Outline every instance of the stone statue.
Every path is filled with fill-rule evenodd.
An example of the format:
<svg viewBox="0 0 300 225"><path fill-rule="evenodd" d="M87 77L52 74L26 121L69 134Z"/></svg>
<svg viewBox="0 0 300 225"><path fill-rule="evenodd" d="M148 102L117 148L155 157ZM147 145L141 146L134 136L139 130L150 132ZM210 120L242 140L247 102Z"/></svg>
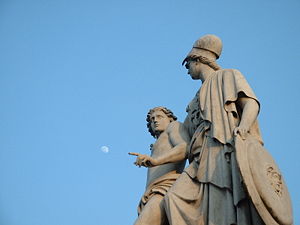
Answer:
<svg viewBox="0 0 300 225"><path fill-rule="evenodd" d="M158 134L155 134L158 139L154 146L155 151L160 150L162 156L151 157L133 153L131 154L139 156L135 165L149 167L147 190L141 204L147 199L149 191L156 180L160 180L164 172L154 172L156 169L160 171L160 165L166 163L174 163L189 158L190 165L180 174L169 190L164 189L163 193L157 200L165 209L169 224L174 225L260 225L264 224L271 225L291 225L293 221L291 204L288 192L281 174L273 159L263 147L263 142L261 137L257 119L260 108L260 103L241 72L235 69L222 69L216 62L222 52L222 42L220 38L214 35L205 35L196 41L192 49L183 61L192 80L201 80L202 84L199 90L187 107L187 116L183 124L188 134L187 138L183 128L175 128L180 141L173 142L171 132L174 127L171 122L168 127L158 129L155 125L155 110L149 112L149 120L152 128ZM136 224L158 224L155 222L148 222L154 218L140 219L143 215L143 210ZM190 139L187 155L184 152L186 143ZM164 144L159 144L163 134L165 134ZM165 194L163 204L161 198ZM166 149L169 155L163 153ZM182 126L177 122L178 127ZM144 210L146 212L147 203ZM159 216L163 214L161 210Z"/></svg>
<svg viewBox="0 0 300 225"><path fill-rule="evenodd" d="M140 167L142 166L149 167L148 170L146 190L140 201L138 208L138 213L139 215L134 225L168 225L163 199L164 196L168 190L182 172L185 166L185 159L187 156L187 147L189 140L188 134L183 125L177 121L177 117L168 109L164 107L156 107L151 109L147 115L147 126L152 136L156 138L156 142L151 146L151 156L141 154L132 152L128 153L137 157L135 164Z"/></svg>
<svg viewBox="0 0 300 225"><path fill-rule="evenodd" d="M193 225L223 225L236 224L240 225L279 224L292 225L292 214L289 200L285 201L285 205L280 209L287 208L284 215L279 215L276 205L272 207L270 203L282 204L282 190L286 198L290 199L286 188L282 188L283 182L278 171L273 165L271 159L269 166L264 165L264 159L254 159L266 151L262 147L262 141L257 120L260 104L256 96L242 74L237 69L221 69L216 62L222 52L222 42L216 35L205 35L196 41L192 49L183 61L192 80L202 80L202 86L187 107L187 116L184 123L191 139L188 156L190 164L178 178L164 197L167 216L170 224L182 225L186 224ZM258 190L255 198L251 194L253 188L259 188L258 184L262 187L268 185L265 192ZM253 176L254 180L266 177L270 182L264 180L248 182L249 177ZM255 174L264 172L269 175L254 178ZM243 162L251 164L244 170ZM271 197L267 197L270 191L274 192ZM265 166L265 171L258 171ZM261 162L259 166L256 160ZM245 156L245 153L252 157ZM256 200L260 197L260 202Z"/></svg>

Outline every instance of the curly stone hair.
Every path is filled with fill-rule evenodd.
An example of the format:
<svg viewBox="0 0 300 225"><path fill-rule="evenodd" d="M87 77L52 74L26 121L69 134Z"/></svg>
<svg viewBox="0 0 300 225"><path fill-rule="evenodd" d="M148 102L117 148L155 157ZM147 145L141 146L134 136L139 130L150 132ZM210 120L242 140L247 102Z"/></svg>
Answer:
<svg viewBox="0 0 300 225"><path fill-rule="evenodd" d="M170 121L176 121L177 119L177 118L173 113L172 111L165 107L159 106L160 107L155 107L149 110L148 114L147 115L146 122L147 120L147 126L148 130L153 137L156 137L156 135L154 131L152 130L151 125L151 114L154 113L154 112L159 110L165 113L167 117L168 117L172 120Z"/></svg>

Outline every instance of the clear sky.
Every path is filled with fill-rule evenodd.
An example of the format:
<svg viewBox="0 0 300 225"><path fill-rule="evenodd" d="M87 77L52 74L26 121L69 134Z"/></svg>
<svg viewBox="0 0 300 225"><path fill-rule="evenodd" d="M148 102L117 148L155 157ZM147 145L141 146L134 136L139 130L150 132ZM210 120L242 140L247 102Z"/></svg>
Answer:
<svg viewBox="0 0 300 225"><path fill-rule="evenodd" d="M186 117L185 107L202 84L198 81L191 80L181 62L196 39L205 34L212 33L222 38L224 46L222 55L218 61L223 68L237 68L244 74L261 102L259 120L266 147L278 163L289 189L293 203L295 224L300 224L300 194L299 190L300 154L299 140L300 114L300 75L298 67L300 56L300 0L207 1L201 0L180 1L176 0L153 1L137 0L120 1L87 0L83 1L59 0L0 0L0 221L0 225L111 225L132 224L136 217L136 207L145 187L146 169L134 167L133 162L135 157L127 155L129 150L149 154L149 145L155 141L147 131L145 118L149 108L162 105L172 109L181 122ZM102 146L107 146L109 151L102 151Z"/></svg>

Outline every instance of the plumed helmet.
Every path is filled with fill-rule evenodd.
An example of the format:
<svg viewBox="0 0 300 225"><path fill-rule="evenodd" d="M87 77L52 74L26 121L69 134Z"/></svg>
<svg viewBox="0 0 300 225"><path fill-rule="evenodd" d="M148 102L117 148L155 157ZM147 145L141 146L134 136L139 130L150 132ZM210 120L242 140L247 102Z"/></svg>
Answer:
<svg viewBox="0 0 300 225"><path fill-rule="evenodd" d="M217 59L218 59L221 54L222 50L222 42L220 38L215 35L209 34L198 39L194 44L192 49L184 60L183 62L185 62L189 56L201 56L201 49L209 51L215 54Z"/></svg>

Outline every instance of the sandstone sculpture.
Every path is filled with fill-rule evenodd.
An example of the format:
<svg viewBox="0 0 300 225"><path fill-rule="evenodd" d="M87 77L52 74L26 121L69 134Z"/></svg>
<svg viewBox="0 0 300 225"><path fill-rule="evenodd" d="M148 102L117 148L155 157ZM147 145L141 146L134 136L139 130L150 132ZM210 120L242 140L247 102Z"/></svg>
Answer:
<svg viewBox="0 0 300 225"><path fill-rule="evenodd" d="M291 203L288 191L281 174L273 159L264 147L259 128L257 118L260 108L260 103L241 72L235 69L222 69L216 62L222 51L222 42L220 38L214 35L205 35L196 41L192 49L183 61L192 80L201 80L202 84L187 108L187 116L183 124L188 134L190 141L187 154L173 155L169 162L181 161L188 158L190 164L177 179L170 189L166 192L162 204L165 209L169 224L174 225L258 225L262 224L273 225L293 225L293 220ZM149 167L153 166L153 163L140 163L138 160L137 164ZM154 164L159 166L161 161Z"/></svg>
<svg viewBox="0 0 300 225"><path fill-rule="evenodd" d="M178 122L176 116L168 109L164 107L155 107L149 111L147 116L148 128L152 136L156 138L156 142L151 147L151 156L139 154L139 153L130 152L129 154L137 157L135 165L149 167L147 178L146 190L138 206L138 212L139 216L134 225L168 225L163 200L164 195L172 185L183 170L185 165L185 160L187 153L188 134L182 124Z"/></svg>
<svg viewBox="0 0 300 225"><path fill-rule="evenodd" d="M292 225L292 211L288 193L274 162L266 158L266 154L259 154L266 151L262 146L262 141L257 120L260 106L259 101L244 77L237 69L221 69L216 62L222 52L222 44L221 39L214 35L205 35L196 41L192 49L183 61L192 79L202 81L202 86L187 108L187 116L184 124L187 128L191 138L189 156L190 164L169 190L165 198L168 219L170 224L194 224L217 225L240 224L246 225L255 224L277 224ZM270 181L257 180L267 176L256 175L265 172L269 173ZM283 193L286 200L280 199ZM245 167L245 161L251 166ZM267 167L264 163L266 160L269 164ZM253 191L260 188L265 190ZM279 198L274 199L275 194ZM275 203L279 205L271 205Z"/></svg>

